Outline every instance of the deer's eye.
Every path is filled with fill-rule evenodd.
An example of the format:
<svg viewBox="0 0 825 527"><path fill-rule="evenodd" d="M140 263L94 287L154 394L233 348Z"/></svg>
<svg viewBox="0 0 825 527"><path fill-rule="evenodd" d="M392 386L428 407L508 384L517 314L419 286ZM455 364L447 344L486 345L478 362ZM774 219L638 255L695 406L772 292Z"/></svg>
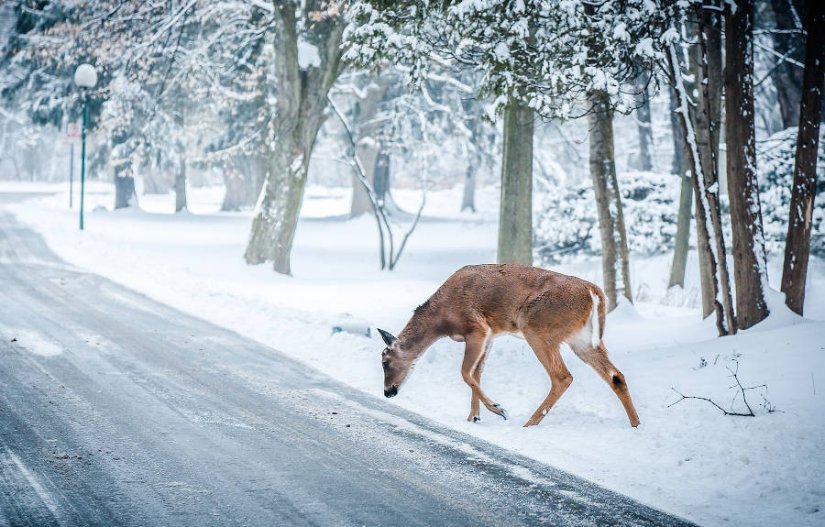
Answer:
<svg viewBox="0 0 825 527"><path fill-rule="evenodd" d="M384 370L387 370L389 366L389 361L387 360L383 360L382 362L382 366Z"/></svg>

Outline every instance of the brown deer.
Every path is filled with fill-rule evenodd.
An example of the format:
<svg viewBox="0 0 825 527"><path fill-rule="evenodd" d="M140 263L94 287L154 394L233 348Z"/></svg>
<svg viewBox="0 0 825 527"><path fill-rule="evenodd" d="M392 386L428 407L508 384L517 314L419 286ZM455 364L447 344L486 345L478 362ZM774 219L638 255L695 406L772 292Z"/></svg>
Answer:
<svg viewBox="0 0 825 527"><path fill-rule="evenodd" d="M416 362L436 340L446 336L466 344L461 372L464 380L472 390L471 407L468 421L480 421L480 401L491 412L507 419L506 410L483 393L480 385L482 370L493 338L500 334L513 334L526 340L551 378L551 391L524 426L537 425L572 383L572 376L564 364L560 352L561 343L567 343L579 358L591 366L609 385L622 403L632 426L637 427L640 422L623 375L610 361L602 339L605 321L605 295L598 286L582 279L534 267L512 264L489 264L463 267L452 275L425 303L415 309L414 314L397 338L383 330L378 329L387 347L382 351L382 364L385 376L384 393L387 398L395 396Z"/></svg>

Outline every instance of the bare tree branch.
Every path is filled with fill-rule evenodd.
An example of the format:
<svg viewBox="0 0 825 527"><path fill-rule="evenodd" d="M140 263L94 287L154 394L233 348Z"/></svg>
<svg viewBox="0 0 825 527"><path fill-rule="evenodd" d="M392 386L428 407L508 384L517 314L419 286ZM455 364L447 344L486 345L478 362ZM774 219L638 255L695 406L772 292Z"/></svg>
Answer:
<svg viewBox="0 0 825 527"><path fill-rule="evenodd" d="M704 401L710 404L727 416L755 417L756 415L753 409L748 402L746 397L748 391L755 390L761 388L767 389L767 385L764 384L746 387L742 383L738 375L739 367L739 361L734 358L735 368L726 367L730 373L730 377L734 379L734 383L728 389L736 389L730 406L730 410L725 409L709 397L686 395L675 388L670 388L681 397L666 407L669 408L678 404L687 399ZM762 397L763 401L761 405L769 414L777 411L775 407L768 401L763 392ZM748 412L734 411L733 406L736 400L740 395Z"/></svg>

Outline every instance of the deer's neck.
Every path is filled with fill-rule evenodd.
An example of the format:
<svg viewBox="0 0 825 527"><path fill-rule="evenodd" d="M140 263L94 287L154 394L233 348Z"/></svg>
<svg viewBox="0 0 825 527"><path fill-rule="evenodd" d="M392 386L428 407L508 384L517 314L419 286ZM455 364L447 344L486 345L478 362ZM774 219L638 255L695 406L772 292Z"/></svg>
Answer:
<svg viewBox="0 0 825 527"><path fill-rule="evenodd" d="M404 355L412 362L416 360L437 340L446 335L443 331L443 325L437 315L437 311L432 305L425 308L419 308L398 336L400 348L404 351Z"/></svg>

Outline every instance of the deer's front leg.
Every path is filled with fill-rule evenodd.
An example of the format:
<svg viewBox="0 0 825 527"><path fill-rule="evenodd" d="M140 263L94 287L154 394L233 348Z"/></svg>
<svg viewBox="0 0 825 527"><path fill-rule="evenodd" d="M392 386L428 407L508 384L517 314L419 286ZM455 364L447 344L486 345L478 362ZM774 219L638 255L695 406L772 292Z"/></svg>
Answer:
<svg viewBox="0 0 825 527"><path fill-rule="evenodd" d="M471 410L467 420L471 422L480 421L480 402L484 404L487 409L507 420L506 411L499 405L493 402L480 388L481 375L491 339L489 330L472 333L465 338L465 354L461 370L464 381L471 389Z"/></svg>

